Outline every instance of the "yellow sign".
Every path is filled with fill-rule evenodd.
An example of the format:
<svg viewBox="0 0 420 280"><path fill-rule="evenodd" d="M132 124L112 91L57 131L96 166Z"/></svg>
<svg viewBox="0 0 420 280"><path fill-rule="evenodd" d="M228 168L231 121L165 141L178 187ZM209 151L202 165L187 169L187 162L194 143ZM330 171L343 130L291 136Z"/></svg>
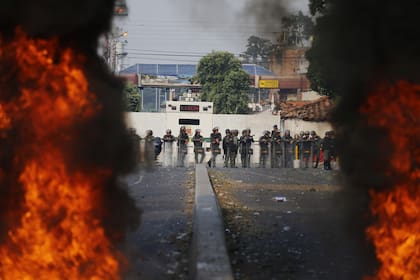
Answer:
<svg viewBox="0 0 420 280"><path fill-rule="evenodd" d="M260 80L259 83L259 88L270 88L275 89L279 88L279 80Z"/></svg>

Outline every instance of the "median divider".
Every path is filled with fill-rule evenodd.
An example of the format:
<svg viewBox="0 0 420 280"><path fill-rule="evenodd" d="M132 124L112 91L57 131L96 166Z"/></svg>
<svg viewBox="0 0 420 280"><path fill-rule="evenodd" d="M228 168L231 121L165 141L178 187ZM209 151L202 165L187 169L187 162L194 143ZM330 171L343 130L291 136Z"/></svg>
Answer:
<svg viewBox="0 0 420 280"><path fill-rule="evenodd" d="M226 247L224 225L222 214L217 198L211 185L207 169L204 164L197 164L195 170L195 198L193 220L193 237L191 266L193 275L193 279L200 280L234 280Z"/></svg>

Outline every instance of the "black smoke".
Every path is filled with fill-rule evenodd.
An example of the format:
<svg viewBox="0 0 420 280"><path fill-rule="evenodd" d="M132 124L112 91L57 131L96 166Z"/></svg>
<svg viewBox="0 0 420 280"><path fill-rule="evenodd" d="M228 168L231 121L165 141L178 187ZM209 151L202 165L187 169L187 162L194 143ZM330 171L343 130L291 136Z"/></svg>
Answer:
<svg viewBox="0 0 420 280"><path fill-rule="evenodd" d="M349 227L360 240L361 251L365 250L364 256L373 255L373 248L364 247L367 242L363 240L365 228L373 222L373 217L369 216L369 189L386 190L393 187L400 178L390 175L391 155L395 154L394 146L390 140L387 128L372 127L368 124L370 116L361 112L361 108L378 87L395 85L401 80L418 84L420 80L420 27L418 19L419 2L414 0L393 1L387 0L360 0L350 1L328 0L312 2L326 3L326 8L322 13L317 15L316 26L312 47L307 54L310 65L309 70L310 78L316 77L317 84L332 94L336 104L331 121L336 132L337 146L341 169L347 178L348 186L361 193L365 203L352 215L348 215ZM351 195L349 205L359 197ZM391 105L394 100L390 96L388 101ZM418 162L411 165L418 169Z"/></svg>
<svg viewBox="0 0 420 280"><path fill-rule="evenodd" d="M257 33L261 33L262 37L272 36L276 33L281 31L281 23L284 16L290 15L290 10L288 7L288 0L249 0L246 5L245 10L245 14L255 18L257 22Z"/></svg>
<svg viewBox="0 0 420 280"><path fill-rule="evenodd" d="M401 80L413 83L420 83L419 67L420 63L420 27L417 22L419 5L418 1L413 0L393 1L387 0L349 1L328 0L325 14L318 17L312 47L307 54L312 70L320 79L325 87L331 90L337 97L338 103L332 117L332 122L336 129L338 146L342 170L347 174L351 185L355 187L383 189L393 185L393 178L383 176L390 162L390 156L393 152L393 148L384 129L376 129L368 127L367 123L369 116L365 116L360 113L360 108L374 88L384 82L392 85Z"/></svg>
<svg viewBox="0 0 420 280"><path fill-rule="evenodd" d="M3 0L1 4L0 15L0 29L4 32L9 32L14 30L16 26L20 26L26 32L30 35L38 37L45 37L58 36L62 38L66 38L70 41L78 45L95 46L100 35L109 30L111 22L115 0L85 0L64 1L42 0L37 1L21 0Z"/></svg>
<svg viewBox="0 0 420 280"><path fill-rule="evenodd" d="M101 107L101 112L88 122L81 122L73 130L57 133L56 137L63 141L64 152L70 172L82 171L85 175L95 169L104 170L112 170L111 178L102 186L102 200L105 204L105 209L98 209L107 233L112 241L121 242L127 229L139 226L141 212L137 207L125 188L119 181L120 177L134 169L135 162L132 144L126 127L122 97L123 82L112 75L97 53L98 38L110 29L114 5L114 0L69 0L65 1L43 0L38 1L22 0L3 0L1 4L0 19L0 105L16 99L20 93L20 87L31 88L31 84L22 85L18 79L20 70L16 65L17 54L8 46L18 28L34 39L45 39L54 38L57 42L56 56L58 60L53 63L59 63L60 53L69 48L83 57L82 67L89 84L89 91L95 93L97 105ZM3 239L9 227L18 220L21 213L16 213L17 206L21 204L23 197L21 186L17 184L23 165L17 164L16 154L32 140L30 133L31 123L22 123L18 117L11 127L0 131L0 234ZM72 141L68 143L64 142L70 137Z"/></svg>

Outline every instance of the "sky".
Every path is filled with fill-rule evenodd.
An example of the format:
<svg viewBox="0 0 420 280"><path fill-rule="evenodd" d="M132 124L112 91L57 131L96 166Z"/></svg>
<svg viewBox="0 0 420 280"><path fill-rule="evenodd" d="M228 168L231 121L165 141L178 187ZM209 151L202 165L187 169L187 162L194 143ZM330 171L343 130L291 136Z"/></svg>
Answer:
<svg viewBox="0 0 420 280"><path fill-rule="evenodd" d="M268 38L272 38L274 32L279 30L274 24L279 23L284 10L278 8L278 4L282 3L286 10L290 12L302 11L308 13L308 0L152 0L127 0L130 15L124 19L116 19L114 23L127 33L125 50L128 54L123 62L125 67L138 63L197 63L200 58L213 50L218 51L228 51L238 55L245 51L248 37L252 35Z"/></svg>

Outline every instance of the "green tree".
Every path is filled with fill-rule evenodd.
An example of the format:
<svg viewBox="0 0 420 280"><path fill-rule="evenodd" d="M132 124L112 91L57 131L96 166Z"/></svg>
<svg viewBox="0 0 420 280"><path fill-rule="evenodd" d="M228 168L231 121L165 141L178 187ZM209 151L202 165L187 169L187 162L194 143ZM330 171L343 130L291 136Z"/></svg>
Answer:
<svg viewBox="0 0 420 280"><path fill-rule="evenodd" d="M286 16L282 18L282 29L287 35L287 41L288 45L294 46L303 45L304 40L308 40L313 33L314 25L312 18L306 15L305 16L300 10L297 14Z"/></svg>
<svg viewBox="0 0 420 280"><path fill-rule="evenodd" d="M232 54L227 52L214 52L207 55L200 60L197 69L197 73L194 79L202 85L202 100L214 102L214 109L215 113L223 113L227 114L246 113L248 109L247 105L248 101L249 81L249 76L242 68L240 61Z"/></svg>
<svg viewBox="0 0 420 280"><path fill-rule="evenodd" d="M141 98L139 90L137 86L131 82L126 82L124 88L123 92L123 96L125 103L126 107L126 111L131 112L139 112L141 109Z"/></svg>
<svg viewBox="0 0 420 280"><path fill-rule="evenodd" d="M308 68L307 77L311 84L312 89L323 95L331 96L335 96L334 77L336 77L336 69L330 66L335 64L330 62L334 59L332 57L335 52L328 47L332 44L327 44L336 40L334 32L329 32L335 28L333 20L326 15L328 11L328 4L332 1L328 0L310 0L309 6L312 15L317 15L317 22L314 28L313 39L311 48L306 52L306 57L310 64Z"/></svg>
<svg viewBox="0 0 420 280"><path fill-rule="evenodd" d="M248 39L247 48L245 52L244 51L244 56L247 60L247 62L251 62L255 64L259 64L263 66L267 66L269 58L273 48L273 45L269 40L265 39L255 36L250 36Z"/></svg>

